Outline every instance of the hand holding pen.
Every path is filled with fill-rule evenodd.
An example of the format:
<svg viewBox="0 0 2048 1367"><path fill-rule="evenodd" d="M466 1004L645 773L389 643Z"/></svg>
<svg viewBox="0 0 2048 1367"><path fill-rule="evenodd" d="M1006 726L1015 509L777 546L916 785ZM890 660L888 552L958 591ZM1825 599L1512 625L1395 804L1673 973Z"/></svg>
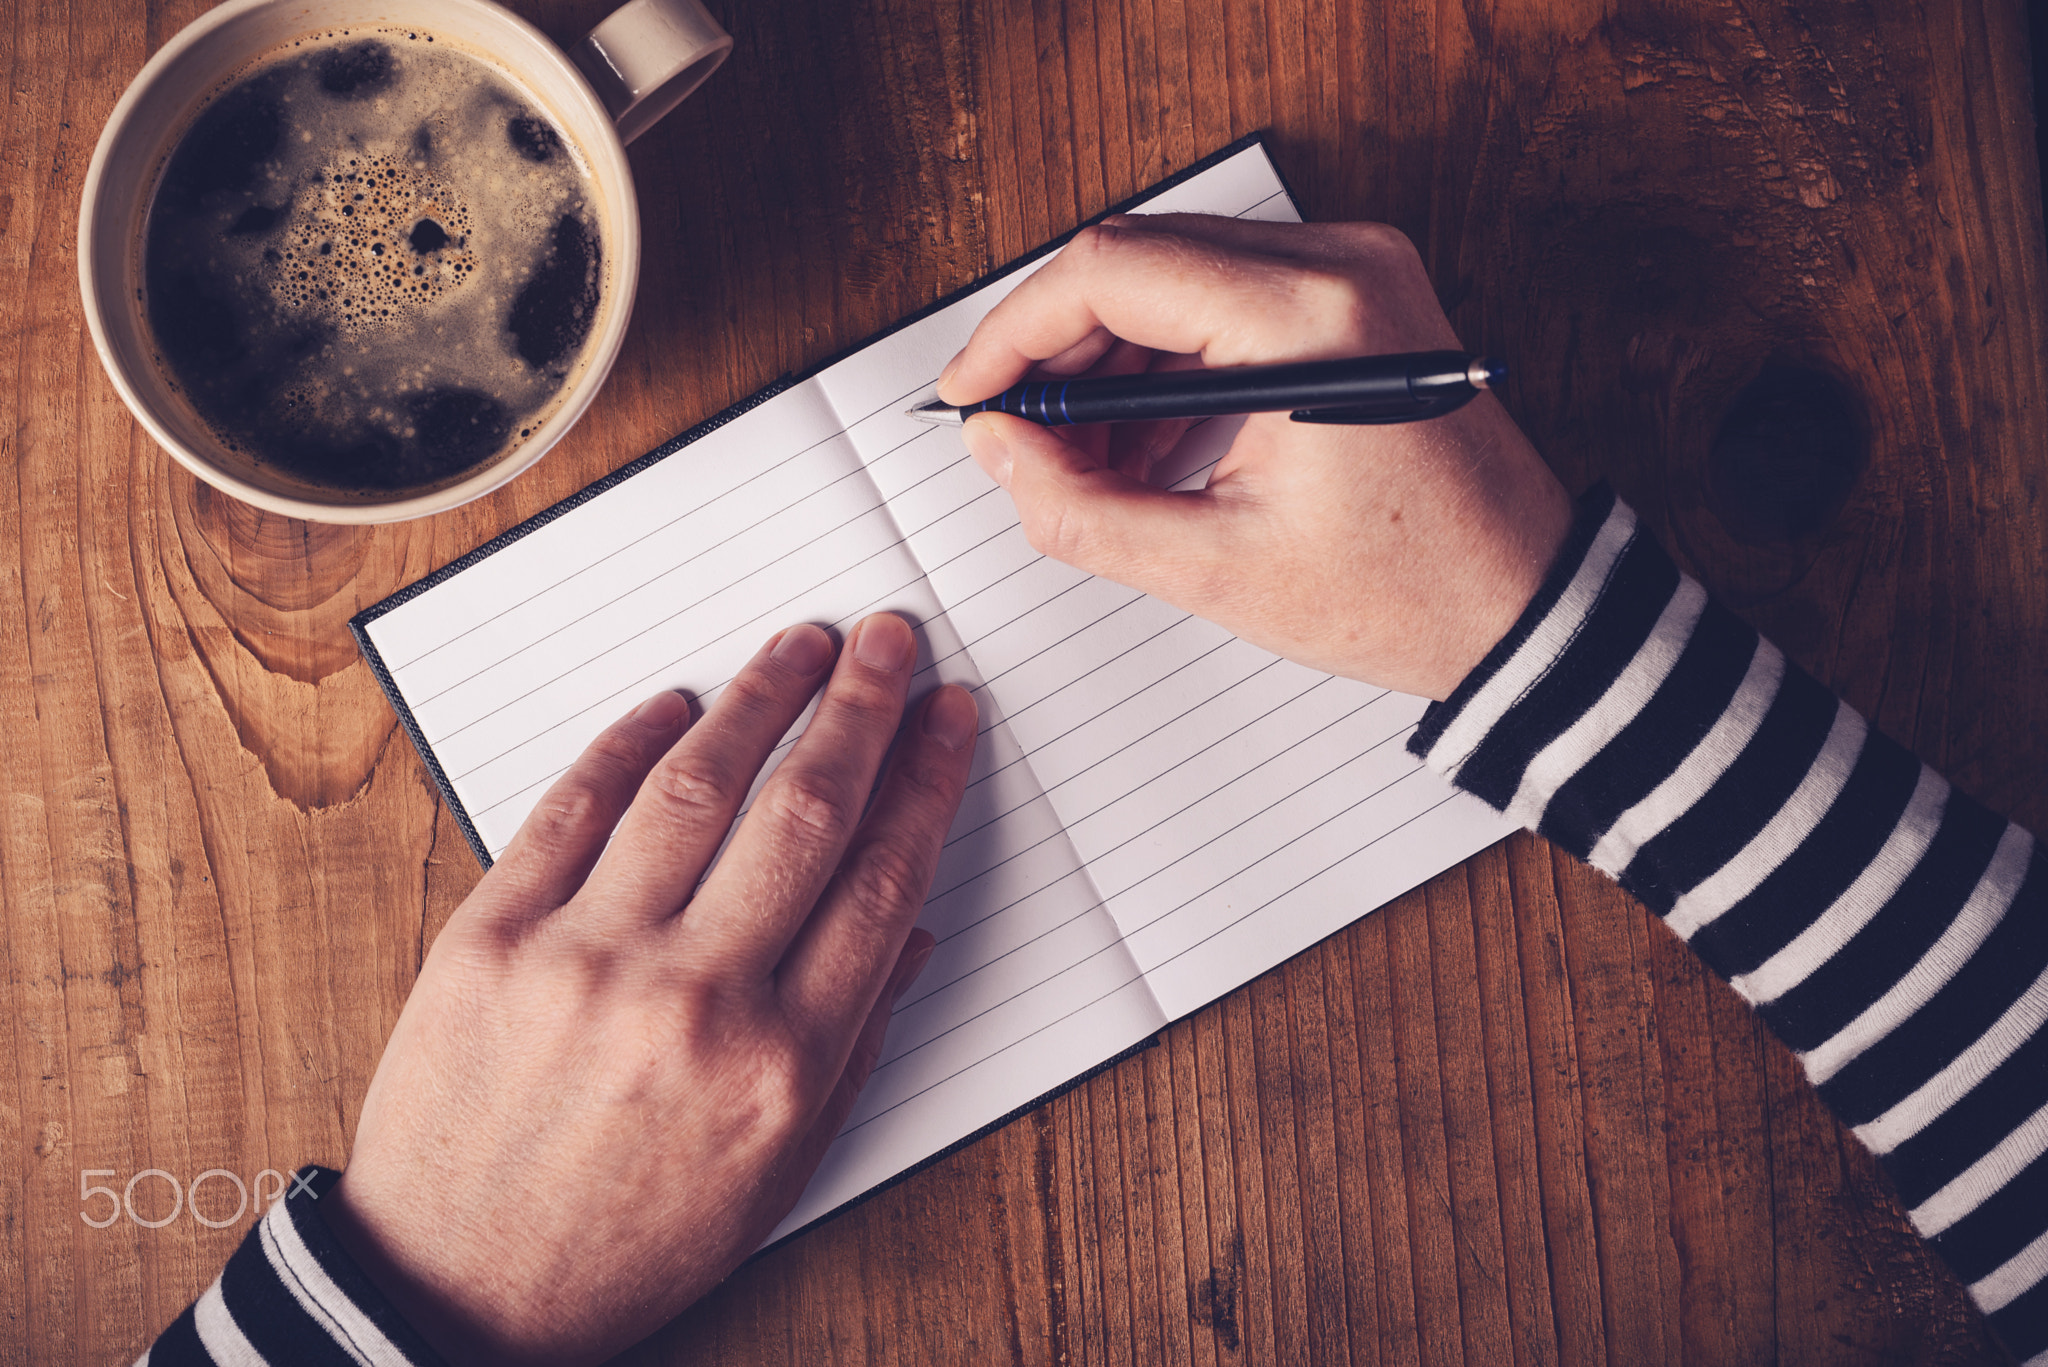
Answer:
<svg viewBox="0 0 2048 1367"><path fill-rule="evenodd" d="M1376 406L1381 423L1391 407L1409 418L1389 425L1290 420L1289 414L1372 407L1326 391L1303 408L1256 406L1200 491L1172 492L1149 483L1151 467L1178 439L1191 415L1078 427L1050 426L994 410L968 413L961 432L976 461L1011 494L1029 541L1042 552L1207 617L1257 645L1315 668L1427 696L1444 697L1511 625L1537 588L1571 522L1570 499L1496 400L1473 381L1493 379L1458 348L1415 250L1399 232L1376 224L1280 224L1189 215L1121 216L1085 232L993 309L939 382L939 399L956 407L980 405L1031 375L1074 376L1065 417L1083 384L1118 376L1128 404L1171 385L1328 381L1339 368L1401 357ZM1058 395L1038 391L1047 416ZM1245 412L1244 395L1221 411Z"/></svg>

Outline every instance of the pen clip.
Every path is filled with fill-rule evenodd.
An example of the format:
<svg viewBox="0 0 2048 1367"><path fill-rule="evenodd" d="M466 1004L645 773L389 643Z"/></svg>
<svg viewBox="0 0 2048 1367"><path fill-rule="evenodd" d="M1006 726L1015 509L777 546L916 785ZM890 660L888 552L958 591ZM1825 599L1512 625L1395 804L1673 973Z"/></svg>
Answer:
<svg viewBox="0 0 2048 1367"><path fill-rule="evenodd" d="M1385 425L1423 421L1443 416L1465 405L1481 391L1466 387L1460 392L1384 405L1366 405L1296 410L1289 415L1294 422L1338 425Z"/></svg>

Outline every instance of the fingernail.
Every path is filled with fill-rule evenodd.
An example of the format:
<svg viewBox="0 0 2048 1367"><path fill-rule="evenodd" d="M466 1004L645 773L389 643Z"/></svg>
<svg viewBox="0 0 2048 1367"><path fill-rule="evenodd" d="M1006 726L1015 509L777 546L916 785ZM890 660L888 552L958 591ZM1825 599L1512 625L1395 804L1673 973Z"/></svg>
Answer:
<svg viewBox="0 0 2048 1367"><path fill-rule="evenodd" d="M949 685L938 690L926 706L922 721L923 733L949 750L957 752L971 745L976 737L978 722L978 710L972 695L962 688Z"/></svg>
<svg viewBox="0 0 2048 1367"><path fill-rule="evenodd" d="M662 729L674 726L688 710L687 700L679 693L672 691L665 691L651 697L637 708L634 714L635 721L651 728Z"/></svg>
<svg viewBox="0 0 2048 1367"><path fill-rule="evenodd" d="M976 463L997 483L1007 489L1011 479L1012 459L1008 444L996 429L993 423L978 416L967 421L963 429L963 438Z"/></svg>
<svg viewBox="0 0 2048 1367"><path fill-rule="evenodd" d="M927 945L906 962L900 974L892 995L892 1006L900 1001L921 974L931 958L936 948L936 940Z"/></svg>
<svg viewBox="0 0 2048 1367"><path fill-rule="evenodd" d="M961 356L956 355L942 370L936 382L936 388L943 390L948 382L958 370L961 363Z"/></svg>
<svg viewBox="0 0 2048 1367"><path fill-rule="evenodd" d="M915 651L915 642L909 627L894 615L882 614L863 622L857 631L854 652L857 660L868 667L889 672L898 671L910 663Z"/></svg>
<svg viewBox="0 0 2048 1367"><path fill-rule="evenodd" d="M771 653L771 659L800 675L814 674L825 666L832 654L831 640L821 628L808 624L800 624L785 631Z"/></svg>

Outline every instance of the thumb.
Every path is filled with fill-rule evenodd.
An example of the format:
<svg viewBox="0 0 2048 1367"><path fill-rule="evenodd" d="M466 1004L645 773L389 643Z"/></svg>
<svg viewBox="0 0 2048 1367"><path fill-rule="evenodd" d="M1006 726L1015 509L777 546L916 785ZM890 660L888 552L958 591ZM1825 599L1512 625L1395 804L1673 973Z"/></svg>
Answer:
<svg viewBox="0 0 2048 1367"><path fill-rule="evenodd" d="M1222 541L1221 508L1209 493L1165 491L1101 464L1057 431L1010 415L979 412L966 422L962 435L977 464L1010 493L1027 538L1035 549L1057 560L1194 609L1201 595L1196 587L1216 566Z"/></svg>

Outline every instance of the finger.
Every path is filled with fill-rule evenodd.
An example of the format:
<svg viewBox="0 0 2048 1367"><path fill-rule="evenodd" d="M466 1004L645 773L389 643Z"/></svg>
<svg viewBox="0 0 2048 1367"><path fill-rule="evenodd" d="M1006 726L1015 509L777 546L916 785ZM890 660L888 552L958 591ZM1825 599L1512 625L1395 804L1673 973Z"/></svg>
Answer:
<svg viewBox="0 0 2048 1367"><path fill-rule="evenodd" d="M1375 222L1323 223L1287 223L1198 214L1116 215L1105 221L1135 232L1152 232L1201 243L1232 254L1255 254L1276 262L1288 262L1345 281L1371 284L1359 296L1365 311L1356 349L1328 355L1458 348L1462 345L1450 325L1413 242L1395 227Z"/></svg>
<svg viewBox="0 0 2048 1367"><path fill-rule="evenodd" d="M487 876L494 893L480 904L506 906L539 915L556 909L580 888L651 767L673 746L689 724L690 704L680 693L660 692L599 734L539 800Z"/></svg>
<svg viewBox="0 0 2048 1367"><path fill-rule="evenodd" d="M976 414L963 427L963 436L978 464L1009 491L1030 545L1052 558L1162 598L1188 610L1199 612L1205 586L1218 573L1228 510L1207 492L1173 492L1156 488L1093 461L1057 432L1006 414Z"/></svg>
<svg viewBox="0 0 2048 1367"><path fill-rule="evenodd" d="M1159 461L1175 448L1194 424L1193 419L1165 419L1118 424L1108 450L1107 464L1136 480L1148 483ZM1162 373L1201 368L1200 357L1173 353L1155 352L1148 354L1148 373Z"/></svg>
<svg viewBox="0 0 2048 1367"><path fill-rule="evenodd" d="M1164 419L1121 425L1115 432L1109 449L1107 464L1135 481L1149 483L1155 470L1195 424L1194 419Z"/></svg>
<svg viewBox="0 0 2048 1367"><path fill-rule="evenodd" d="M1102 328L1141 347L1201 355L1206 364L1224 365L1355 353L1362 303L1357 282L1319 267L1230 249L1167 233L1099 225L1082 230L1054 259L1017 287L986 316L942 380L940 394L949 403L974 403L1016 383L1035 362L1063 353Z"/></svg>
<svg viewBox="0 0 2048 1367"><path fill-rule="evenodd" d="M1077 376L1091 370L1118 341L1106 328L1097 328L1089 335L1060 353L1038 363L1037 370L1049 376L1060 377Z"/></svg>
<svg viewBox="0 0 2048 1367"><path fill-rule="evenodd" d="M763 787L703 892L703 905L738 914L708 914L686 927L685 933L713 950L744 977L766 976L781 957L836 869L871 793L884 756L897 731L918 647L910 628L895 615L881 612L858 623L806 730Z"/></svg>
<svg viewBox="0 0 2048 1367"><path fill-rule="evenodd" d="M949 685L933 692L903 739L887 777L833 879L782 960L776 976L781 998L792 1021L811 1032L814 1050L829 1050L833 1042L850 1037L880 987L927 895L943 844L965 788L978 728L978 715L971 693Z"/></svg>
<svg viewBox="0 0 2048 1367"><path fill-rule="evenodd" d="M1102 336L1109 337L1110 344L1085 374L1089 378L1135 374L1147 372L1155 352L1115 338L1103 331ZM1098 464L1110 464L1110 449L1119 424L1085 424L1066 427L1062 432L1072 444L1087 452ZM1034 374L1045 372L1047 365L1034 367Z"/></svg>
<svg viewBox="0 0 2048 1367"><path fill-rule="evenodd" d="M718 849L766 757L803 712L835 653L831 638L814 625L798 625L778 634L727 684L701 720L651 768L618 826L617 833L585 885L586 897L612 914L648 921L668 916L685 904Z"/></svg>
<svg viewBox="0 0 2048 1367"><path fill-rule="evenodd" d="M1391 226L1369 222L1329 223L1293 223L1185 213L1111 215L1104 223L1129 230L1170 234L1238 252L1251 252L1278 259L1350 268L1379 255L1416 254L1411 240Z"/></svg>
<svg viewBox="0 0 2048 1367"><path fill-rule="evenodd" d="M922 972L937 943L928 932L914 928L897 959L886 988L877 996L848 1052L836 1082L799 1149L795 1168L807 1179L834 1139L838 1136L881 1055L893 1008Z"/></svg>

